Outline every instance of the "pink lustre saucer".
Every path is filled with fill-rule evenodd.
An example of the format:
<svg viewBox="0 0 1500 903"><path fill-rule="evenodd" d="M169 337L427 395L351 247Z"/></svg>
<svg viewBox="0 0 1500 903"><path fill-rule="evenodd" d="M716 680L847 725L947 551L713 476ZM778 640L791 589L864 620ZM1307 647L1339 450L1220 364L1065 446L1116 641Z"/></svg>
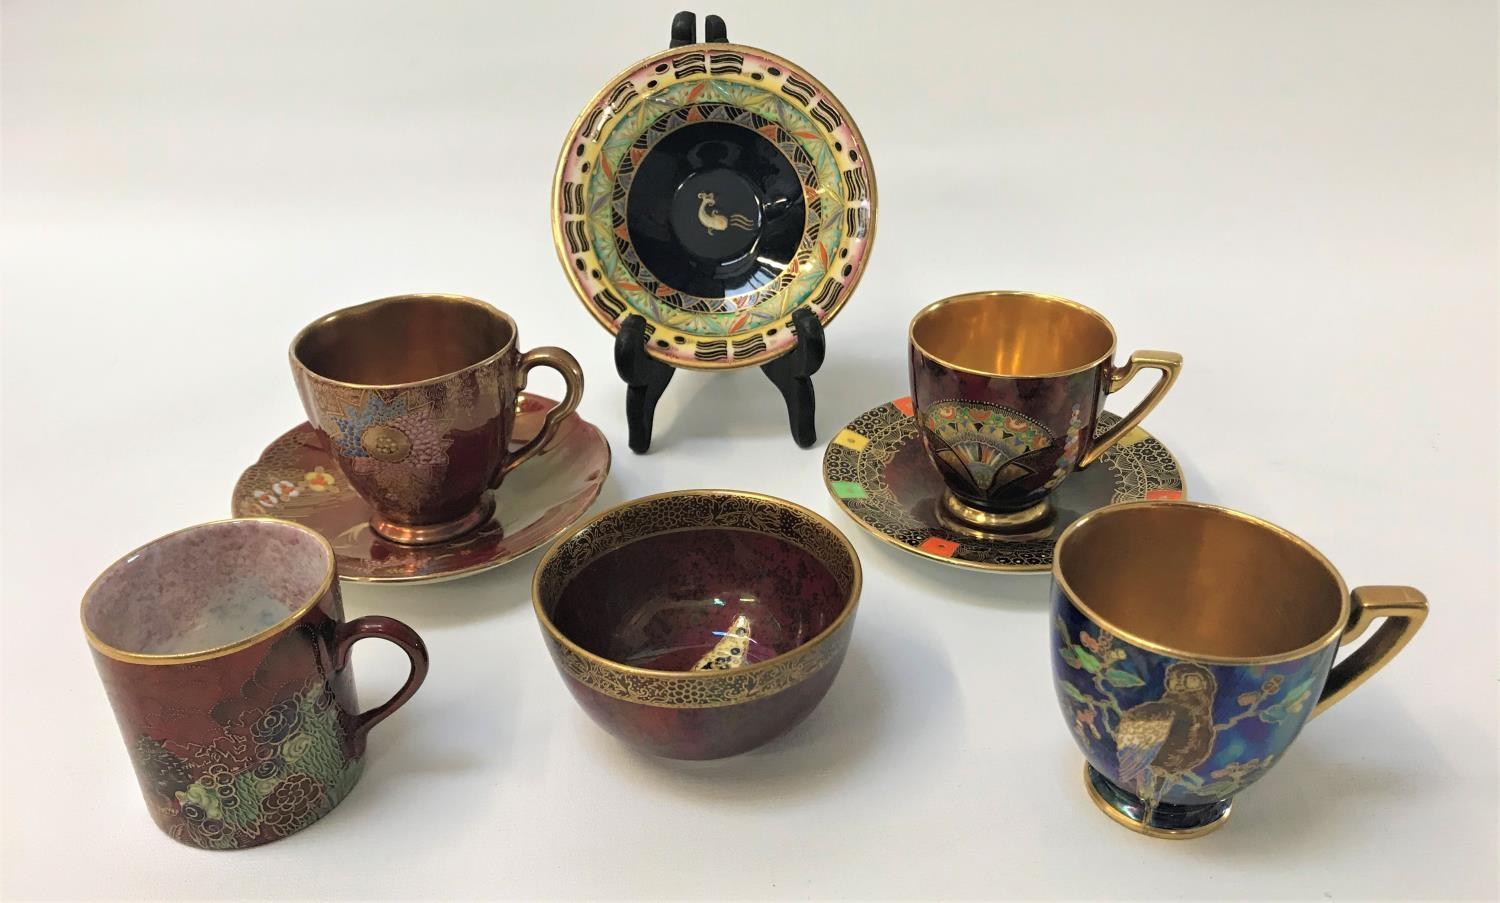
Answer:
<svg viewBox="0 0 1500 903"><path fill-rule="evenodd" d="M597 428L574 414L563 420L551 442L508 475L496 495L496 513L483 527L448 542L425 546L406 546L383 539L369 528L370 507L353 491L316 431L305 422L276 439L240 477L233 492L232 511L235 516L275 517L304 524L325 536L335 548L340 578L365 583L428 582L460 577L501 566L552 540L585 513L599 493L610 469L611 455L607 440ZM545 413L557 402L535 395L520 397L511 446L517 447L538 433Z"/></svg>

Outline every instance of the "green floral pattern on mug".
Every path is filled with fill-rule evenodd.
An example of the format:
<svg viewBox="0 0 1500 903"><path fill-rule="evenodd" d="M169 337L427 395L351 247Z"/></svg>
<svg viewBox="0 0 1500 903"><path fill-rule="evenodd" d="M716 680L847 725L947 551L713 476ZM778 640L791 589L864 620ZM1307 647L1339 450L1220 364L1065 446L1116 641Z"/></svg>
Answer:
<svg viewBox="0 0 1500 903"><path fill-rule="evenodd" d="M340 713L330 686L319 681L263 710L253 711L240 721L249 731L225 729L223 736L206 745L192 744L184 748L141 735L135 745L135 760L144 784L156 797L173 824L169 832L177 840L209 849L231 849L289 835L322 816L346 796L360 776L361 759L346 757Z"/></svg>

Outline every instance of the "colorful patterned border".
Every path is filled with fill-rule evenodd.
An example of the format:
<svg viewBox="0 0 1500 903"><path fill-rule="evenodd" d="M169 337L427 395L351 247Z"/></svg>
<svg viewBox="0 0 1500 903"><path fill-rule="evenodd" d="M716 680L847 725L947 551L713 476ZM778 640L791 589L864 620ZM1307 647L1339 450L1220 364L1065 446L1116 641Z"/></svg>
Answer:
<svg viewBox="0 0 1500 903"><path fill-rule="evenodd" d="M980 540L937 527L902 504L887 482L886 468L905 445L921 442L910 398L902 398L866 412L840 431L828 445L823 462L825 482L831 495L857 523L878 538L921 555L965 567L996 571L1044 571L1050 568L1057 530L1036 539L1006 541ZM1100 498L1096 507L1139 499L1181 498L1185 493L1181 471L1170 451L1150 434L1137 428L1098 461L1113 476L1114 488L1110 498ZM1118 422L1118 416L1101 412L1096 435ZM1059 492L1068 492L1069 484L1065 482ZM932 480L941 479L934 470Z"/></svg>
<svg viewBox="0 0 1500 903"><path fill-rule="evenodd" d="M802 268L800 262L816 256L823 262L836 252L842 236L843 206L824 203L822 185L832 186L834 195L842 194L840 175L829 154L813 155L812 123L785 103L761 92L715 79L690 85L682 84L663 92L661 109L644 104L642 115L620 124L607 138L601 159L606 171L613 160L614 177L589 179L588 228L594 251L604 266L605 276L618 288L632 309L654 322L689 335L716 338L737 334L789 315L819 283L827 266ZM807 208L798 252L791 265L774 280L750 292L726 298L701 298L682 293L659 281L638 257L625 226L627 199L637 165L657 142L683 126L702 121L725 122L762 134L775 144L800 179ZM684 106L672 106L674 94L680 95Z"/></svg>
<svg viewBox="0 0 1500 903"><path fill-rule="evenodd" d="M594 98L575 123L562 152L554 183L552 211L554 242L574 289L595 318L613 333L632 312L647 318L647 350L655 357L682 368L717 369L762 364L790 350L795 343L790 314L799 307L809 307L827 324L844 304L863 271L874 235L875 183L863 140L850 116L828 90L801 69L774 54L741 45L719 44L676 48L639 62ZM615 180L641 137L659 120L685 107L712 103L773 124L796 141L788 158L806 155L812 168L802 173L808 208L808 232L799 248L790 279L776 281L774 293L729 300L731 310L692 311L661 300L673 290L624 278L620 255L632 253L627 240L616 240Z"/></svg>

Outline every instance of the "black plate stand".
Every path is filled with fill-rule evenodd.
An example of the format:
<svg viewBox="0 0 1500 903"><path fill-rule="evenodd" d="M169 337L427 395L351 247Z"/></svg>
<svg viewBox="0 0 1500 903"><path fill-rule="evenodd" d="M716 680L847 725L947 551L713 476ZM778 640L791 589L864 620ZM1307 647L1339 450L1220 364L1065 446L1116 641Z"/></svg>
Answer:
<svg viewBox="0 0 1500 903"><path fill-rule="evenodd" d="M815 397L811 377L821 367L825 354L825 335L821 322L809 309L799 308L792 315L792 331L797 337L796 345L787 353L763 365L761 370L780 391L786 404L792 437L800 447L809 448L816 442L815 416ZM620 378L627 384L626 413L629 426L629 446L635 453L645 453L650 449L655 407L675 372L671 365L650 356L646 349L647 325L643 316L633 314L626 318L616 336L615 361ZM685 11L677 14L672 21L670 48L696 43L696 14ZM723 18L709 14L704 21L705 43L727 43L727 30Z"/></svg>

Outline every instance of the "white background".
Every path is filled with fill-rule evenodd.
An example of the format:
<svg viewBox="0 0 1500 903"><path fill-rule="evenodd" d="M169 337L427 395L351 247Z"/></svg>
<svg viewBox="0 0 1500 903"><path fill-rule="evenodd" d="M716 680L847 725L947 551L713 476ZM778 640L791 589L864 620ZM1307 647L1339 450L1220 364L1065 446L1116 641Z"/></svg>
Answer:
<svg viewBox="0 0 1500 903"><path fill-rule="evenodd" d="M5 2L3 26L4 278L3 892L9 897L1292 897L1497 896L1497 129L1496 7L1489 3L719 3L734 38L801 62L838 94L863 128L880 182L878 241L862 286L834 324L818 386L820 443L860 411L905 393L904 326L920 304L963 290L1019 287L1074 297L1107 313L1124 346L1177 349L1188 359L1183 379L1146 425L1182 459L1192 496L1251 510L1307 536L1355 583L1408 582L1426 590L1434 612L1425 630L1389 668L1314 724L1217 834L1184 844L1142 839L1107 821L1083 795L1078 755L1049 685L1045 578L948 570L874 542L826 498L816 451L791 443L780 398L758 371L678 375L660 407L653 453L630 454L609 339L571 294L550 244L547 197L556 154L577 110L621 67L664 46L674 4ZM547 657L527 597L534 555L485 576L432 587L346 589L348 609L406 618L430 643L432 675L411 704L373 734L366 776L346 804L303 834L255 851L216 855L176 846L150 824L76 620L79 596L95 574L132 546L183 525L225 516L237 474L301 415L284 358L289 336L318 313L386 294L427 290L472 293L514 313L525 345L561 343L580 357L590 381L581 409L614 443L616 463L600 505L674 487L725 486L773 492L827 513L852 536L867 569L861 613L845 669L817 713L783 740L733 761L681 764L625 750L577 710ZM354 657L367 703L385 696L405 672L400 652L365 643Z"/></svg>

